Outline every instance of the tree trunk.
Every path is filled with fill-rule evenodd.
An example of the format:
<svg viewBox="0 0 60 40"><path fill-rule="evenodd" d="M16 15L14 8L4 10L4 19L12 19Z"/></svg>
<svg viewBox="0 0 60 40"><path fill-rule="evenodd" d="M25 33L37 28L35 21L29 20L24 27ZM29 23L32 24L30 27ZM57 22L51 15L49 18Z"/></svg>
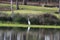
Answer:
<svg viewBox="0 0 60 40"><path fill-rule="evenodd" d="M27 5L27 0L23 0L23 5Z"/></svg>
<svg viewBox="0 0 60 40"><path fill-rule="evenodd" d="M59 14L60 12L60 0L59 1Z"/></svg>
<svg viewBox="0 0 60 40"><path fill-rule="evenodd" d="M12 19L14 14L13 9L13 0L11 0L11 11L12 15L11 13L11 17Z"/></svg>
<svg viewBox="0 0 60 40"><path fill-rule="evenodd" d="M13 14L13 0L11 0L11 11Z"/></svg>
<svg viewBox="0 0 60 40"><path fill-rule="evenodd" d="M19 10L19 7L18 0L16 0L16 10Z"/></svg>

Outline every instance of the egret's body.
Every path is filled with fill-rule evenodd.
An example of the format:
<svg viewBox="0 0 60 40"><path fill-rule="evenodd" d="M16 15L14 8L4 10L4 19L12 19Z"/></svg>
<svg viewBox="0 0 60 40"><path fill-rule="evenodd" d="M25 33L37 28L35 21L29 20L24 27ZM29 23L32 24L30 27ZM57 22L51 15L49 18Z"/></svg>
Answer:
<svg viewBox="0 0 60 40"><path fill-rule="evenodd" d="M29 33L31 23L30 22L29 17L28 19L28 25L29 25L27 30Z"/></svg>
<svg viewBox="0 0 60 40"><path fill-rule="evenodd" d="M28 19L28 25L30 25L31 24L29 18Z"/></svg>

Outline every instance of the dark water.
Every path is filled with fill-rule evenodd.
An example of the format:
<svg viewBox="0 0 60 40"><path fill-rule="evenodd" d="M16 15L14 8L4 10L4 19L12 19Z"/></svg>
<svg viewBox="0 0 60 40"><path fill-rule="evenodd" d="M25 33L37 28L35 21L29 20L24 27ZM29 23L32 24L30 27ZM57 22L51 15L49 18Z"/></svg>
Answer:
<svg viewBox="0 0 60 40"><path fill-rule="evenodd" d="M0 30L0 40L60 40L60 31L58 30L45 30L39 29L41 30L35 30L34 32L34 29L32 30L27 33L27 31L23 31L13 30Z"/></svg>

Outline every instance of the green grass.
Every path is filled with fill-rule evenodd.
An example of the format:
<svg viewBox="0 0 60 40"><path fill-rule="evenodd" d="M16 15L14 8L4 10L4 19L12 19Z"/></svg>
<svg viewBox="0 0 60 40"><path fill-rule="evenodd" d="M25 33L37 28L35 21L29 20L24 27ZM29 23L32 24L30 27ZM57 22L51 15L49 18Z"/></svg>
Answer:
<svg viewBox="0 0 60 40"><path fill-rule="evenodd" d="M54 8L45 7L35 6L23 5L19 5L20 10L16 10L16 5L14 3L13 8L15 8L14 13L27 14L39 14L50 13L56 16L60 19L60 18L59 14L58 14L53 13L59 10L59 8L53 7ZM9 6L10 8L10 4L0 4L0 7L5 7ZM11 14L11 11L0 11L1 12L9 14Z"/></svg>
<svg viewBox="0 0 60 40"><path fill-rule="evenodd" d="M0 27L23 27L27 28L29 25L25 24L16 24L8 23L10 24L6 23L0 23ZM60 28L60 26L52 25L30 25L31 29L32 28Z"/></svg>
<svg viewBox="0 0 60 40"><path fill-rule="evenodd" d="M45 7L35 6L23 5L19 5L20 10L14 10L14 12L19 13L29 13L27 14L32 13L36 13L34 14L39 13L50 13L58 11L59 9L55 7L53 8ZM5 7L10 6L10 4L0 4L0 7ZM13 5L13 8L16 8L16 5ZM8 12L6 13L11 13L11 11L7 11ZM6 12L6 11L2 11L2 12Z"/></svg>
<svg viewBox="0 0 60 40"><path fill-rule="evenodd" d="M52 8L46 7L34 6L22 5L20 5L20 8L22 8L26 10L30 10L34 11L32 10L37 11L48 12L53 12L58 10L58 8Z"/></svg>

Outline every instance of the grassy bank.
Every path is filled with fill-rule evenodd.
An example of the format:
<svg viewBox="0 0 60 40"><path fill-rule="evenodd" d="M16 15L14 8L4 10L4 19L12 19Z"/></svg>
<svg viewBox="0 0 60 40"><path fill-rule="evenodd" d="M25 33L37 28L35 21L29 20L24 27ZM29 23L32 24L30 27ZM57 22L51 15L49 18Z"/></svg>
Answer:
<svg viewBox="0 0 60 40"><path fill-rule="evenodd" d="M19 5L19 7L20 9L19 10L16 10L16 5L13 5L13 8L14 8L14 15L15 13L19 13L19 14L36 14L37 15L37 14L40 15L40 14L49 13L55 15L57 18L60 19L60 14L54 13L57 12L59 10L59 8L56 8L56 7L50 8L51 7L29 6L29 5ZM0 23L0 27L28 27L28 25L27 24L18 24L18 23ZM60 26L56 26L56 25L30 25L30 27L33 27L33 28L60 28ZM3 11L0 11L1 13L6 13L6 14L11 15L11 11L9 10L7 11L4 10L3 8L5 8L5 7L10 7L10 4L0 4L0 7L4 7L2 8L3 9ZM8 8L7 8L8 9ZM10 8L9 9L10 9Z"/></svg>
<svg viewBox="0 0 60 40"><path fill-rule="evenodd" d="M60 17L59 14L55 13L56 12L59 10L59 8L53 7L53 8L50 8L50 7L40 7L41 6L19 5L20 10L16 10L16 5L14 3L13 8L14 8L14 13L20 13L20 14L44 14L44 13L50 13L56 15L59 18ZM0 4L0 8L3 7L2 9L3 9L3 11L0 11L0 12L7 13L7 14L11 14L11 11L4 11L4 9L3 9L5 7L7 10L8 8L6 8L6 7L9 7L10 10L10 4Z"/></svg>
<svg viewBox="0 0 60 40"><path fill-rule="evenodd" d="M34 14L39 13L50 13L58 11L58 8L54 7L53 8L45 7L35 6L23 5L19 5L20 10L16 10L16 5L13 5L14 11L16 13L25 13L23 14L29 13L27 14L32 13L32 14L36 13ZM10 4L0 4L0 7L10 7ZM11 11L4 11L4 10L1 12L11 13Z"/></svg>
<svg viewBox="0 0 60 40"><path fill-rule="evenodd" d="M29 25L25 24L15 24L9 23L11 24L5 23L0 23L0 27L23 27L27 28ZM60 28L60 26L52 25L30 25L31 29L32 28Z"/></svg>

